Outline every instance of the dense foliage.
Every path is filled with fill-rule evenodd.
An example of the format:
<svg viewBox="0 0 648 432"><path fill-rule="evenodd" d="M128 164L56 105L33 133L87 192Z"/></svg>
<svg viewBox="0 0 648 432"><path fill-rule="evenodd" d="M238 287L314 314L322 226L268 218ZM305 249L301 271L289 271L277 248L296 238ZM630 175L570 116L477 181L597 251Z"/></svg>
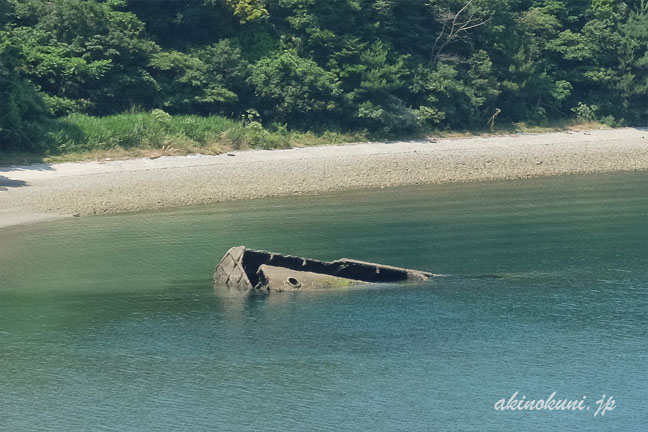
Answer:
<svg viewBox="0 0 648 432"><path fill-rule="evenodd" d="M648 0L587 0L55 0L0 0L0 149L35 150L42 142L42 130L49 130L57 118L75 113L99 116L157 109L173 115L216 115L236 119L254 119L270 129L333 130L366 130L375 135L402 135L428 129L487 128L497 122L542 122L569 117L620 124L646 124L648 117Z"/></svg>

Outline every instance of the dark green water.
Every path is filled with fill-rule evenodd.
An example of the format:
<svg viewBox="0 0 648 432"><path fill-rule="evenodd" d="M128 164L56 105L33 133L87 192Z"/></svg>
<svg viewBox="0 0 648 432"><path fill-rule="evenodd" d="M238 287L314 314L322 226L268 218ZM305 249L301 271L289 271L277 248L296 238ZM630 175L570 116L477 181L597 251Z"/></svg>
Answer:
<svg viewBox="0 0 648 432"><path fill-rule="evenodd" d="M626 173L516 181L362 191L325 196L269 199L158 213L76 219L0 230L0 430L38 430L404 430L645 430L648 423L648 173ZM455 275L420 286L390 286L331 292L284 294L247 298L226 295L209 281L214 266L228 247L238 244L324 259L349 257ZM545 398L555 391L557 399L586 399L590 412L496 412L493 404L518 392L530 399ZM617 408L595 418L596 402L603 394L614 396Z"/></svg>

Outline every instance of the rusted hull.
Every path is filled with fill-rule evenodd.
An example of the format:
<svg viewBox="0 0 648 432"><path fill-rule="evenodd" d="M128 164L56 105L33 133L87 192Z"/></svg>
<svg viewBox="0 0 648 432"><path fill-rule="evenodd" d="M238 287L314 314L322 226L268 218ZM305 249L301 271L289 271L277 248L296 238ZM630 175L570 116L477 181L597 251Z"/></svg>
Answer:
<svg viewBox="0 0 648 432"><path fill-rule="evenodd" d="M354 284L395 282L411 280L424 281L436 275L426 272L347 259L342 259L329 262L250 249L239 246L230 249L218 265L214 274L214 282L242 291L260 290L269 291L292 291L342 288Z"/></svg>

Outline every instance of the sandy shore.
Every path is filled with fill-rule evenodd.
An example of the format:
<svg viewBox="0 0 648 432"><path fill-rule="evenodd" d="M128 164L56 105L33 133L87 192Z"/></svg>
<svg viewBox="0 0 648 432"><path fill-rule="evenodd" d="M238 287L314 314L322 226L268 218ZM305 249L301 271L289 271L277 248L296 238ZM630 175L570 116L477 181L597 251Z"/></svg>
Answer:
<svg viewBox="0 0 648 432"><path fill-rule="evenodd" d="M441 139L435 142L369 143L269 151L242 151L216 156L200 155L127 160L4 167L0 168L0 227L61 217L127 212L268 196L306 194L338 190L493 179L510 179L576 173L641 170L648 170L648 129L622 129L483 137L460 139Z"/></svg>

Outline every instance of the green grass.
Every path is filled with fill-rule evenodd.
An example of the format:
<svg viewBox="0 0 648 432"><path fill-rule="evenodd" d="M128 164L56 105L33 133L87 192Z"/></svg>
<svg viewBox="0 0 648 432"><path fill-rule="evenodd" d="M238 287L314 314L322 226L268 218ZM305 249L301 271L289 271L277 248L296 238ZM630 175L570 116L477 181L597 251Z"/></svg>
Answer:
<svg viewBox="0 0 648 432"><path fill-rule="evenodd" d="M254 148L259 149L274 149L339 143L366 140L365 133L347 133L327 132L320 134L309 132L288 131L284 126L278 126L271 130L265 128L258 122L240 122L217 116L170 115L159 109L148 113L129 113L102 117L74 114L54 120L40 126L37 134L38 140L33 147L41 151L28 153L0 153L0 164L27 164L37 162L53 162L108 158L151 157L196 153L217 154L231 150Z"/></svg>
<svg viewBox="0 0 648 432"><path fill-rule="evenodd" d="M257 130L253 126L215 116L206 117L192 116L171 116L159 110L151 113L142 113L124 114L102 117L94 117L81 114L73 114L59 121L64 127L48 133L53 140L52 154L63 154L73 152L140 148L152 150L176 146L180 149L203 148L208 151L227 146L236 149L250 147L263 147L265 143L262 138L267 132L263 129ZM288 147L288 139L281 140L274 137L271 147Z"/></svg>
<svg viewBox="0 0 648 432"><path fill-rule="evenodd" d="M74 114L45 123L37 131L38 140L33 147L42 151L27 153L0 153L0 165L88 160L109 158L118 159L137 157L157 157L165 155L182 155L194 153L217 154L228 151L248 148L273 149L363 141L369 138L364 132L354 133L325 132L321 133L290 131L282 125L267 129L257 122L240 122L217 116L170 115L158 109L151 112L129 113L102 117ZM420 138L424 136L451 137L523 132L538 133L569 129L600 128L600 123L583 123L570 120L537 127L530 127L524 124L503 125L491 130L465 131L433 131L410 138Z"/></svg>
<svg viewBox="0 0 648 432"><path fill-rule="evenodd" d="M609 129L613 127L600 122L592 121L584 121L569 118L561 120L554 120L538 125L530 125L523 122L498 124L494 128L482 129L450 130L430 130L424 134L429 137L432 136L440 138L454 138L495 135L502 135L522 133L538 134L541 133L558 132L570 130L575 131L581 130L602 129L600 128Z"/></svg>

